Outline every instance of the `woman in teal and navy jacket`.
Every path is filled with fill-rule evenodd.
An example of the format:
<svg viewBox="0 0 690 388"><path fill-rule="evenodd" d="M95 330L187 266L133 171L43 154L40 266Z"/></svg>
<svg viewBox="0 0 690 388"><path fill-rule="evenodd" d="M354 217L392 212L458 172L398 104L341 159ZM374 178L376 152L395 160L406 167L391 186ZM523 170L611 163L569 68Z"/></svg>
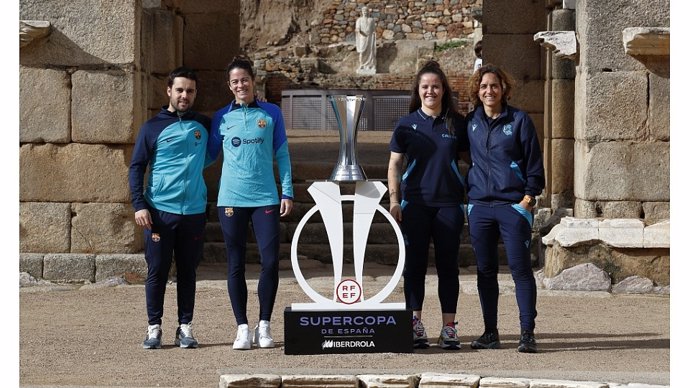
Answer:
<svg viewBox="0 0 690 388"><path fill-rule="evenodd" d="M293 202L293 191L287 139L282 114L278 106L270 103L255 101L254 74L250 60L236 57L227 67L228 85L235 98L230 104L220 109L214 115L208 149L210 156L215 159L222 149L223 160L218 199L218 214L227 250L228 290L238 329L233 349L251 349L252 343L261 348L275 347L270 331L270 321L278 285L278 261L280 218L291 213ZM260 307L258 324L250 335L247 314L247 287L245 277L245 267L247 232L250 221L255 235L261 258L261 270L258 286L258 294ZM277 163L282 194L278 194L273 167L274 159Z"/></svg>
<svg viewBox="0 0 690 388"><path fill-rule="evenodd" d="M471 164L468 173L468 223L471 240L477 262L477 283L485 327L483 335L471 343L472 349L500 348L497 319L499 293L497 280L498 266L497 245L500 236L505 247L509 266L516 288L516 297L520 313L521 334L518 352L537 352L534 334L536 311L536 285L531 266L530 247L533 218L532 211L536 203L536 197L542 192L545 182L542 155L534 125L528 114L507 104L514 84L509 75L494 65L488 64L477 69L470 79L470 94L474 101L476 109L467 116L467 129L470 145Z"/></svg>

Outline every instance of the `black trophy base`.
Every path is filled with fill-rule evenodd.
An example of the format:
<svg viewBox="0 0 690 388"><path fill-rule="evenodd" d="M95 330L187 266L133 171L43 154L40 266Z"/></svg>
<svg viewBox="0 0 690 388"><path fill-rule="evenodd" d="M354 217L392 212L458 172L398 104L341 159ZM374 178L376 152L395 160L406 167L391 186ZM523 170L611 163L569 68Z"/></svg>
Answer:
<svg viewBox="0 0 690 388"><path fill-rule="evenodd" d="M382 353L386 352L401 353L413 353L412 310L343 310L293 311L289 306L284 313L284 349L286 355L338 354L361 353Z"/></svg>

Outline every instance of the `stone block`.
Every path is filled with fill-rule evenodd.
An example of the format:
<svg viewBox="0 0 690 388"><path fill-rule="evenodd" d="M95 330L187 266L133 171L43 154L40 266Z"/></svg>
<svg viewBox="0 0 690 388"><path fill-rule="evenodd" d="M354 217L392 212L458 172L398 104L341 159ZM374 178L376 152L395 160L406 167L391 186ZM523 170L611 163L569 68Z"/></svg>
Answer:
<svg viewBox="0 0 690 388"><path fill-rule="evenodd" d="M599 226L599 239L604 243L613 247L628 248L639 248L643 246L643 241L644 223L638 219L605 219L600 221Z"/></svg>
<svg viewBox="0 0 690 388"><path fill-rule="evenodd" d="M488 1L483 4L482 22L484 30L484 35L489 34L526 34L546 30L547 23L546 12L543 1L525 0L517 0L509 2L497 1ZM520 17L514 17L516 8L520 10ZM506 20L512 21L506 24Z"/></svg>
<svg viewBox="0 0 690 388"><path fill-rule="evenodd" d="M575 102L585 104L576 108L577 113L585 116L581 127L575 126L575 138L591 141L626 140L641 140L645 138L647 132L646 123L648 119L647 113L648 83L646 72L618 72L607 72L580 74L586 78L585 84L584 99Z"/></svg>
<svg viewBox="0 0 690 388"><path fill-rule="evenodd" d="M573 189L574 173L573 169L574 155L574 145L575 141L572 139L553 139L551 142L552 155L551 160L551 189L552 193L562 193L574 190Z"/></svg>
<svg viewBox="0 0 690 388"><path fill-rule="evenodd" d="M598 143L590 147L585 142L575 141L575 171L577 171L574 184L575 194L578 199L607 201L668 201L670 196L670 160L668 143L642 143L614 142Z"/></svg>
<svg viewBox="0 0 690 388"><path fill-rule="evenodd" d="M511 35L484 34L482 52L484 64L493 64L498 66L505 70L517 81L521 81L525 82L543 79L541 70L542 66L542 54L543 50L538 42L533 41L533 34L509 34ZM540 95L543 95L543 91L539 91Z"/></svg>
<svg viewBox="0 0 690 388"><path fill-rule="evenodd" d="M604 383L596 382L580 381L558 380L551 380L535 379L530 381L530 388L608 388L608 384Z"/></svg>
<svg viewBox="0 0 690 388"><path fill-rule="evenodd" d="M136 128L136 123L140 123L145 113L145 107L141 101L141 79L139 73L83 71L79 70L72 75L72 141L83 143L134 143Z"/></svg>
<svg viewBox="0 0 690 388"><path fill-rule="evenodd" d="M419 388L426 388L441 387L445 386L450 387L474 387L478 386L481 378L479 375L459 374L448 374L428 372L429 373L422 373L419 384Z"/></svg>
<svg viewBox="0 0 690 388"><path fill-rule="evenodd" d="M19 272L25 272L37 279L43 278L43 261L44 255L36 253L20 253L19 268Z"/></svg>
<svg viewBox="0 0 690 388"><path fill-rule="evenodd" d="M575 79L574 111L573 130L573 135L574 139L583 138L588 131L586 127L588 110L587 102L588 82L586 78L586 73L584 72L578 66L577 71L577 76Z"/></svg>
<svg viewBox="0 0 690 388"><path fill-rule="evenodd" d="M543 279L544 287L550 290L583 291L608 291L611 286L611 280L607 273L591 263L586 263L577 265L573 267L565 269L556 276L551 278L547 277Z"/></svg>
<svg viewBox="0 0 690 388"><path fill-rule="evenodd" d="M621 294L621 293L636 294L640 294L649 293L653 291L654 286L653 282L649 279L643 277L637 276L631 276L624 279L620 282L613 285L611 292Z"/></svg>
<svg viewBox="0 0 690 388"><path fill-rule="evenodd" d="M68 143L70 139L70 106L71 94L69 77L65 71L50 69L43 69L20 67L19 77L20 87L20 143L35 142ZM51 97L46 99L46 91L50 91Z"/></svg>
<svg viewBox="0 0 690 388"><path fill-rule="evenodd" d="M574 135L575 86L574 80L554 79L552 82L552 99L551 104L552 130L551 134L553 139L572 139Z"/></svg>
<svg viewBox="0 0 690 388"><path fill-rule="evenodd" d="M643 244L645 248L670 248L670 220L666 220L652 225L650 225L644 228L643 237Z"/></svg>
<svg viewBox="0 0 690 388"><path fill-rule="evenodd" d="M89 0L26 0L19 3L19 20L45 20L51 23L53 31L45 40L35 45L30 45L20 50L20 63L26 65L77 66L97 65L130 64L138 68L141 55L139 30L141 14L140 2L136 0L97 1Z"/></svg>
<svg viewBox="0 0 690 388"><path fill-rule="evenodd" d="M20 213L19 217L20 223L19 228L20 252L54 253L63 252L69 252L70 246L70 203L34 202L20 202L19 209Z"/></svg>
<svg viewBox="0 0 690 388"><path fill-rule="evenodd" d="M144 17L148 21L142 24L142 37L143 43L147 48L147 55L143 58L148 62L144 68L153 73L166 74L175 68L182 64L182 40L184 25L184 19L180 16L175 14L169 10L157 9L144 13Z"/></svg>
<svg viewBox="0 0 690 388"><path fill-rule="evenodd" d="M198 90L198 94L193 108L198 111L215 111L230 103L234 98L227 85L227 75L224 71L198 71L199 80L197 86Z"/></svg>
<svg viewBox="0 0 690 388"><path fill-rule="evenodd" d="M47 254L44 258L44 263L43 278L46 280L61 282L94 282L95 278L95 255L85 254Z"/></svg>
<svg viewBox="0 0 690 388"><path fill-rule="evenodd" d="M143 254L113 254L111 255L97 255L95 258L95 281L102 281L111 277L122 277L130 283L136 283L140 284L146 281L148 267Z"/></svg>
<svg viewBox="0 0 690 388"><path fill-rule="evenodd" d="M654 74L649 74L649 131L651 139L666 141L670 141L670 78L661 77Z"/></svg>
<svg viewBox="0 0 690 388"><path fill-rule="evenodd" d="M574 80L577 72L576 65L574 61L566 57L558 57L554 55L551 59L551 76L553 80Z"/></svg>
<svg viewBox="0 0 690 388"><path fill-rule="evenodd" d="M651 2L635 1L633 6L627 3L614 1L606 2L595 0L580 0L577 4L576 20L580 57L579 66L588 68L592 71L600 71L604 69L611 69L622 71L644 70L644 64L625 54L623 45L622 32L626 27L643 26L668 27L670 23L670 0L663 0Z"/></svg>
<svg viewBox="0 0 690 388"><path fill-rule="evenodd" d="M184 43L183 64L197 70L224 69L234 56L239 53L240 21L237 12L231 12L231 9L225 9L219 13L189 14L185 16Z"/></svg>
<svg viewBox="0 0 690 388"><path fill-rule="evenodd" d="M597 201L590 201L579 199L575 199L574 210L574 217L587 219L590 218L595 218L601 215L601 210L599 206Z"/></svg>
<svg viewBox="0 0 690 388"><path fill-rule="evenodd" d="M257 374L225 374L220 376L219 388L279 388L281 384L281 375Z"/></svg>
<svg viewBox="0 0 690 388"><path fill-rule="evenodd" d="M661 220L670 219L670 202L642 202L642 208L644 215L644 219L647 224L652 224Z"/></svg>
<svg viewBox="0 0 690 388"><path fill-rule="evenodd" d="M642 209L641 203L637 201L604 201L599 203L601 210L601 217L613 219L632 218L637 219L641 217Z"/></svg>
<svg viewBox="0 0 690 388"><path fill-rule="evenodd" d="M512 94L512 98L509 100L509 104L528 112L543 112L544 108L544 82L540 80L535 80L524 82L520 80L516 80L516 86Z"/></svg>
<svg viewBox="0 0 690 388"><path fill-rule="evenodd" d="M155 116L163 106L169 106L169 98L167 95L167 72L166 75L151 75L145 79L148 91L148 113L139 124L139 127L145 121ZM137 128L137 134L139 129Z"/></svg>
<svg viewBox="0 0 690 388"><path fill-rule="evenodd" d="M359 381L355 375L315 375L283 375L281 388L314 388L318 387L329 388L359 388Z"/></svg>
<svg viewBox="0 0 690 388"><path fill-rule="evenodd" d="M365 388L416 388L419 381L419 376L406 374L379 374L375 375L359 375L357 376L360 382L360 387Z"/></svg>
<svg viewBox="0 0 690 388"><path fill-rule="evenodd" d="M71 253L134 253L142 251L144 247L142 230L134 221L134 210L130 204L118 203L78 203L72 205L71 234Z"/></svg>
<svg viewBox="0 0 690 388"><path fill-rule="evenodd" d="M551 198L551 206L554 208L569 208L572 212L573 206L574 208L575 200L574 195L572 190L570 190L560 193L552 193Z"/></svg>
<svg viewBox="0 0 690 388"><path fill-rule="evenodd" d="M611 278L614 284L621 281L627 277L635 275L648 278L661 286L669 284L670 276L670 258L669 249L663 248L646 248L642 249L614 248L598 242L592 242L574 247L562 247L557 242L546 248L544 268L544 275L550 278L554 277L566 269L582 264L590 263L604 270Z"/></svg>
<svg viewBox="0 0 690 388"><path fill-rule="evenodd" d="M530 388L530 380L526 379L514 378L485 377L484 377L480 380L480 387L483 388Z"/></svg>
<svg viewBox="0 0 690 388"><path fill-rule="evenodd" d="M599 240L599 235L598 231L599 225L599 220L595 219L584 219L569 217L564 217L559 224L554 226L548 234L542 238L542 243L546 245L552 245L557 242L560 246L567 247L576 246L593 241Z"/></svg>
<svg viewBox="0 0 690 388"><path fill-rule="evenodd" d="M575 22L575 11L567 9L555 9L550 12L551 22L551 29L555 31L574 31L576 27Z"/></svg>
<svg viewBox="0 0 690 388"><path fill-rule="evenodd" d="M49 144L41 145L25 144L20 149L20 200L38 202L56 201L63 202L114 202L125 203L129 201L128 168L132 152L122 147L110 147L103 145L72 144L58 145Z"/></svg>

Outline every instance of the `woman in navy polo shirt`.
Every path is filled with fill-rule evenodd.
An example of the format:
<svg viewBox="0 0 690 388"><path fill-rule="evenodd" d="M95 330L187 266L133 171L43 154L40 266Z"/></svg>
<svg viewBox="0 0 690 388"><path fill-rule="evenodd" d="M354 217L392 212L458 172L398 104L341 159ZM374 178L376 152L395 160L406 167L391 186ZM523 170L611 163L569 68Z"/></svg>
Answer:
<svg viewBox="0 0 690 388"><path fill-rule="evenodd" d="M519 308L521 332L518 351L532 353L537 351L534 333L536 310L536 284L531 266L530 248L533 218L532 211L536 203L536 197L542 192L545 182L542 154L533 122L526 113L507 104L514 84L510 76L501 69L490 64L478 68L470 79L470 94L477 108L467 116L467 132L469 139L472 162L468 174L468 227L477 262L477 284L485 328L484 334L470 344L473 349L491 349L500 347L497 325L497 315L499 292L497 277L498 269L498 241L500 237L505 247L508 263L515 285L517 303Z"/></svg>
<svg viewBox="0 0 690 388"><path fill-rule="evenodd" d="M458 253L462 228L464 224L463 200L464 194L463 178L458 169L458 160L461 153L469 150L464 118L457 110L447 78L437 62L429 61L417 73L411 95L409 114L401 118L394 130L389 146L391 153L388 172L390 212L401 225L406 247L406 258L404 274L404 291L407 308L413 311L414 348L427 348L429 344L422 320L422 309L425 293L424 283L428 264L428 254L431 238L434 242L435 262L439 284L438 291L442 314L442 326L438 344L444 349L460 349L455 319L459 290ZM403 174L403 163L406 167Z"/></svg>

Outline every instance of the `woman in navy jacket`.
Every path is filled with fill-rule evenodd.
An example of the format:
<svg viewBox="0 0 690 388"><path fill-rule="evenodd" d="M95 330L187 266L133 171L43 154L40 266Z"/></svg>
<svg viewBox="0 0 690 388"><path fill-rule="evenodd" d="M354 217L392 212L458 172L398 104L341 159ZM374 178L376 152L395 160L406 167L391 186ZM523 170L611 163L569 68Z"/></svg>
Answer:
<svg viewBox="0 0 690 388"><path fill-rule="evenodd" d="M404 291L407 308L413 311L413 339L415 348L425 348L430 345L422 321L422 310L425 294L425 280L428 264L429 245L433 238L438 284L438 294L441 306L442 326L438 342L441 349L456 350L460 348L455 319L459 292L458 269L458 255L461 231L464 224L464 179L458 169L458 159L467 154L468 145L463 117L456 109L448 79L436 61L428 61L418 72L411 92L410 113L400 119L394 130L389 147L391 152L388 173L390 212L401 225L405 240L406 254L404 276Z"/></svg>
<svg viewBox="0 0 690 388"><path fill-rule="evenodd" d="M536 284L531 267L530 248L533 219L532 211L536 203L536 198L543 190L545 181L542 155L534 124L526 113L507 104L515 84L509 75L494 65L488 64L479 68L470 78L470 93L476 108L467 117L467 129L470 145L471 164L468 173L468 223L471 241L477 261L477 284L485 327L484 334L470 344L473 349L491 349L500 347L497 317L499 291L497 278L498 268L498 242L500 237L505 247L509 267L513 278L520 315L521 334L518 351L533 353L537 350L534 334L536 311Z"/></svg>

